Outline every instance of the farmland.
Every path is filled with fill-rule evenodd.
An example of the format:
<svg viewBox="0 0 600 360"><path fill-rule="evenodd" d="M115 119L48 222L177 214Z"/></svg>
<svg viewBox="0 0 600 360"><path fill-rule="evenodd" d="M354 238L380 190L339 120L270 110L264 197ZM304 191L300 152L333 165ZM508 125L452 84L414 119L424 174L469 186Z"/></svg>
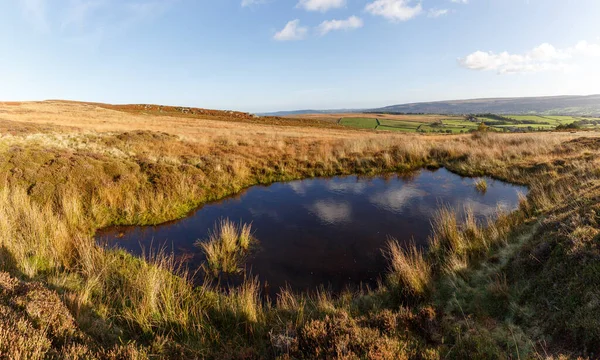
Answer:
<svg viewBox="0 0 600 360"><path fill-rule="evenodd" d="M364 129L383 131L456 134L474 132L482 122L492 131L507 132L517 132L550 131L554 130L559 126L567 126L577 122L579 128L594 129L598 127L599 118L591 118L567 116L513 115L498 116L493 114L460 116L450 115L416 114L412 115L404 114L391 114L353 113L351 114L314 114L302 115L302 119L310 119L324 122L335 122L343 126Z"/></svg>

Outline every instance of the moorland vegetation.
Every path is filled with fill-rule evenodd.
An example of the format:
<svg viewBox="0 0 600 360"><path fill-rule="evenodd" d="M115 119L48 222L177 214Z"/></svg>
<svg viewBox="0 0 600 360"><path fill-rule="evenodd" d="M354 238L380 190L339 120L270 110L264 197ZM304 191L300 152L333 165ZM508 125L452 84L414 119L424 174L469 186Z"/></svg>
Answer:
<svg viewBox="0 0 600 360"><path fill-rule="evenodd" d="M216 358L233 359L274 358L289 359L336 358L343 359L542 358L597 357L600 353L600 141L594 132L552 132L521 134L478 132L462 135L424 135L361 131L319 121L230 116L226 113L184 113L178 108L116 107L83 102L0 103L0 357L15 359L71 358L76 359ZM232 194L252 185L318 176L404 172L425 167L446 169L465 176L487 176L528 186L530 190L513 213L498 212L496 219L480 223L472 215L461 221L453 209L441 206L434 220L428 249L402 248L392 238L384 251L389 262L389 273L377 288L360 292L297 294L283 288L275 300L264 301L259 283L253 277L229 291L207 284L199 287L168 253L149 254L140 259L120 250L109 250L95 244L94 235L99 228L117 224L155 224L182 217L200 204ZM223 224L215 230L214 243L222 246L225 238L241 246L248 240L244 228Z"/></svg>

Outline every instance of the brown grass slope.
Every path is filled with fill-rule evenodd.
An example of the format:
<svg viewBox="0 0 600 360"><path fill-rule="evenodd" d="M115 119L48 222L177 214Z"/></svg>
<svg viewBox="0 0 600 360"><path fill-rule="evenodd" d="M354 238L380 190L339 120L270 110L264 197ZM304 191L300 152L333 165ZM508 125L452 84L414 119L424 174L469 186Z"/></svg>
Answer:
<svg viewBox="0 0 600 360"><path fill-rule="evenodd" d="M600 314L598 261L598 199L600 195L600 141L591 134L478 134L466 136L426 136L370 133L296 123L281 125L266 121L239 121L234 117L205 118L197 114L164 114L94 104L59 102L0 104L0 265L6 273L1 276L0 358L114 357L129 358L416 358L543 358L560 355L593 357L600 353ZM430 249L426 253L389 247L390 275L381 287L369 292L332 296L324 292L312 297L282 291L275 304L261 303L258 284L252 280L226 293L207 286L196 288L167 255L157 253L147 262L122 252L98 248L91 237L98 228L113 224L153 224L181 217L199 204L231 194L254 184L316 176L356 173L369 174L444 166L462 175L486 175L530 186L531 191L517 212L480 224L471 217L461 223L450 209L441 209L433 225ZM58 309L54 312L38 311L40 307Z"/></svg>

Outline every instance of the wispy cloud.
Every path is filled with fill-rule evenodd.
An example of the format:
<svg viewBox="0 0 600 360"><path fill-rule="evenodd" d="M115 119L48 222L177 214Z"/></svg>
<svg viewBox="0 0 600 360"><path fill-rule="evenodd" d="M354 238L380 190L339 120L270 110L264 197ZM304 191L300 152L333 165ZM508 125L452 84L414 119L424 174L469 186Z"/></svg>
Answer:
<svg viewBox="0 0 600 360"><path fill-rule="evenodd" d="M469 0L449 0L453 3L462 4L468 4L469 2Z"/></svg>
<svg viewBox="0 0 600 360"><path fill-rule="evenodd" d="M427 16L431 18L436 18L447 15L449 12L449 10L447 9L443 9L433 8L428 11L428 15Z"/></svg>
<svg viewBox="0 0 600 360"><path fill-rule="evenodd" d="M121 36L130 29L143 23L148 22L162 15L174 4L180 0L131 0L127 1L115 0L64 0L51 3L47 0L19 0L26 18L34 27L49 33L55 33L63 41L92 50L97 49L100 44L108 38ZM53 11L49 11L50 3Z"/></svg>
<svg viewBox="0 0 600 360"><path fill-rule="evenodd" d="M150 20L161 15L173 4L179 0L142 0L134 1L100 0L68 0L52 3L52 12L48 12L49 0L19 0L23 9L25 17L35 26L50 31L60 29L65 36L83 36L87 33L98 33L98 29L122 29L142 21Z"/></svg>
<svg viewBox="0 0 600 360"><path fill-rule="evenodd" d="M479 51L470 54L465 57L458 60L460 65L468 69L484 71L495 71L500 74L521 73L529 73L549 71L566 71L573 68L574 64L579 60L594 57L600 57L600 44L589 43L586 41L581 41L574 46L563 49L559 49L548 43L542 44L523 54L513 54L506 52L499 53Z"/></svg>
<svg viewBox="0 0 600 360"><path fill-rule="evenodd" d="M381 16L391 21L397 22L400 21L407 21L421 14L423 10L421 3L410 0L376 0L366 5L365 10L373 15Z"/></svg>
<svg viewBox="0 0 600 360"><path fill-rule="evenodd" d="M300 0L297 5L297 7L302 8L309 11L316 11L325 12L331 9L340 8L346 5L346 0Z"/></svg>
<svg viewBox="0 0 600 360"><path fill-rule="evenodd" d="M242 0L241 5L243 7L249 7L249 6L265 4L268 1L266 0Z"/></svg>
<svg viewBox="0 0 600 360"><path fill-rule="evenodd" d="M94 11L103 6L107 4L106 0L95 0L91 1L75 0L71 0L70 3L65 12L66 15L61 24L62 29L66 28L70 26L75 26L81 28L86 24L88 18Z"/></svg>
<svg viewBox="0 0 600 360"><path fill-rule="evenodd" d="M23 10L25 18L35 27L39 30L44 31L48 30L49 26L48 21L46 17L46 8L47 0L19 0L21 6Z"/></svg>
<svg viewBox="0 0 600 360"><path fill-rule="evenodd" d="M292 41L301 40L305 38L308 31L307 27L300 26L300 20L296 19L288 22L282 30L278 32L274 35L274 39L278 41Z"/></svg>
<svg viewBox="0 0 600 360"><path fill-rule="evenodd" d="M178 1L176 0L159 0L149 1L141 1L129 3L125 6L125 17L128 23L133 23L151 20L161 16L174 4Z"/></svg>
<svg viewBox="0 0 600 360"><path fill-rule="evenodd" d="M347 19L343 20L328 20L323 22L318 26L317 30L321 35L325 35L331 31L340 30L347 30L360 28L364 25L363 20L355 16L352 16Z"/></svg>

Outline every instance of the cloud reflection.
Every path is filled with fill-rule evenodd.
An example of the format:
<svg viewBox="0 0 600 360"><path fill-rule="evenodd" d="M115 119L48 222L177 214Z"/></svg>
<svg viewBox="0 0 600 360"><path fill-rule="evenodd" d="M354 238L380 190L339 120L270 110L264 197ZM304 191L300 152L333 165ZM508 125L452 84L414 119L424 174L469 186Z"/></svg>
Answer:
<svg viewBox="0 0 600 360"><path fill-rule="evenodd" d="M338 193L345 193L362 194L367 187L367 183L363 182L341 182L331 181L326 184L327 190Z"/></svg>
<svg viewBox="0 0 600 360"><path fill-rule="evenodd" d="M268 217L275 221L281 221L281 219L279 213L275 210L268 207L258 206L260 207L249 207L248 210L249 211L253 218Z"/></svg>
<svg viewBox="0 0 600 360"><path fill-rule="evenodd" d="M309 187L311 187L311 182L299 181L293 181L286 184L298 195L304 195L306 194Z"/></svg>
<svg viewBox="0 0 600 360"><path fill-rule="evenodd" d="M343 202L337 202L329 200L319 200L309 207L309 210L317 216L323 222L330 224L335 224L347 222L351 221L351 215L352 209L349 203Z"/></svg>
<svg viewBox="0 0 600 360"><path fill-rule="evenodd" d="M465 209L468 208L472 209L474 213L478 216L482 216L487 217L496 215L499 212L506 211L510 210L510 206L505 202L501 201L494 205L489 205L469 198L464 200L463 204Z"/></svg>
<svg viewBox="0 0 600 360"><path fill-rule="evenodd" d="M424 191L411 186L405 186L395 189L390 189L380 193L375 194L369 197L369 201L376 206L392 212L400 212L410 201L412 199L425 196L427 193Z"/></svg>

